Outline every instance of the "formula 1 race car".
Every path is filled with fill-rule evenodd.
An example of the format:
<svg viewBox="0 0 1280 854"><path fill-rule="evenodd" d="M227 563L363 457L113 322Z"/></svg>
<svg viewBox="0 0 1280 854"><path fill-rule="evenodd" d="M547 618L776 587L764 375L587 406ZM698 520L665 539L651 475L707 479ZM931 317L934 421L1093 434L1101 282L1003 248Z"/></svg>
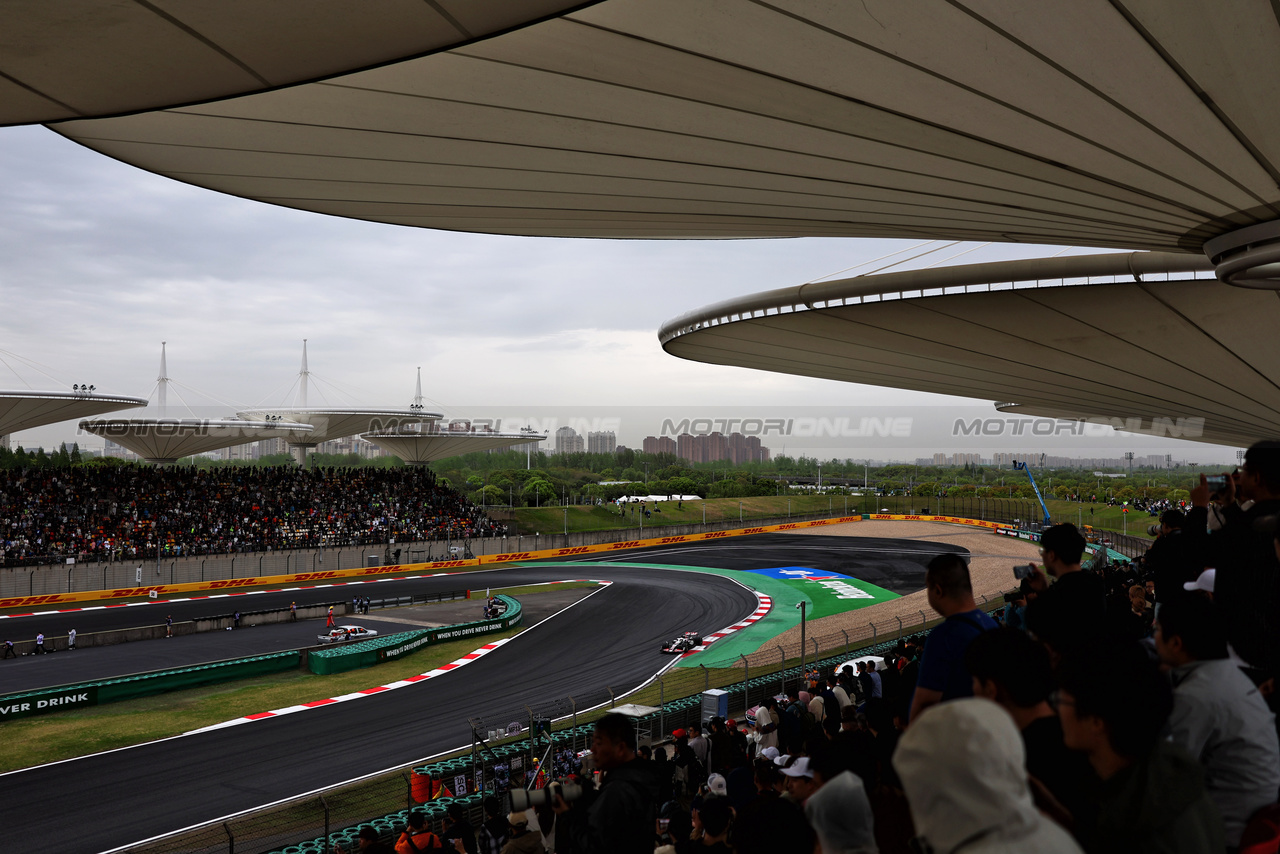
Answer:
<svg viewBox="0 0 1280 854"><path fill-rule="evenodd" d="M318 636L318 642L323 643L335 643L350 640L361 640L378 636L376 631L353 625L344 625L331 629L329 633Z"/></svg>
<svg viewBox="0 0 1280 854"><path fill-rule="evenodd" d="M686 632L685 634L664 644L660 650L664 653L683 653L688 652L703 644L703 640L700 634L696 632Z"/></svg>

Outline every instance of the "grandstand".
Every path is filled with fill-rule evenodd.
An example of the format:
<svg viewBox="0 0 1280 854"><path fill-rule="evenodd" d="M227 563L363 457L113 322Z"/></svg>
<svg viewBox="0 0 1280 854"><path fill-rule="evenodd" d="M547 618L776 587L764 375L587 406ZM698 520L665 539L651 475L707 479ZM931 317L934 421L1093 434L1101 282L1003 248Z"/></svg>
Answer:
<svg viewBox="0 0 1280 854"><path fill-rule="evenodd" d="M319 547L381 545L398 542L480 538L499 535L506 530L455 492L438 484L432 471L423 467L342 469L244 468L199 470L133 466L0 470L0 517L7 521L0 531L0 566L18 566L74 559L78 561L208 555Z"/></svg>

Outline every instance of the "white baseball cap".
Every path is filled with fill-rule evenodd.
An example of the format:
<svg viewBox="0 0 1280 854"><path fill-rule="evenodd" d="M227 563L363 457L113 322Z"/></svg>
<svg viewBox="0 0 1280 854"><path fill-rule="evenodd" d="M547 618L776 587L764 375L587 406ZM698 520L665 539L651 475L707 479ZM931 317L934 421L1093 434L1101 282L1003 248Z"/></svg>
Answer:
<svg viewBox="0 0 1280 854"><path fill-rule="evenodd" d="M1210 593L1214 592L1215 581L1216 573L1216 569L1205 569L1195 581L1183 583L1184 589L1188 591L1202 591Z"/></svg>
<svg viewBox="0 0 1280 854"><path fill-rule="evenodd" d="M780 754L778 748L770 746L763 749L760 754L761 758L772 760L776 760Z"/></svg>
<svg viewBox="0 0 1280 854"><path fill-rule="evenodd" d="M812 777L813 773L810 768L809 757L799 757L791 766L780 769L782 774L791 777Z"/></svg>

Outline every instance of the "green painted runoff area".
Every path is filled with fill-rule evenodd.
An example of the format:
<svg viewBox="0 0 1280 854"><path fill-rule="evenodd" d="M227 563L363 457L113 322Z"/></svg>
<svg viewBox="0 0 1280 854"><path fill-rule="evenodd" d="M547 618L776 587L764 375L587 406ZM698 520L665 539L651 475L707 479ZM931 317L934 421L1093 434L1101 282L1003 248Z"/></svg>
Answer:
<svg viewBox="0 0 1280 854"><path fill-rule="evenodd" d="M635 563L628 561L625 566L710 573L733 579L770 598L773 604L770 612L757 622L719 640L695 656L679 660L678 667L715 667L732 666L741 655L754 653L767 641L799 624L800 612L797 606L801 601L806 602L807 618L817 618L859 609L898 597L898 595L861 580L841 576L841 582L869 595L869 598L840 598L849 593L837 587L823 585L816 581L773 578L756 572L681 565ZM720 630L723 626L689 627L705 634ZM581 562L560 565L582 567ZM549 566L540 562L537 566Z"/></svg>

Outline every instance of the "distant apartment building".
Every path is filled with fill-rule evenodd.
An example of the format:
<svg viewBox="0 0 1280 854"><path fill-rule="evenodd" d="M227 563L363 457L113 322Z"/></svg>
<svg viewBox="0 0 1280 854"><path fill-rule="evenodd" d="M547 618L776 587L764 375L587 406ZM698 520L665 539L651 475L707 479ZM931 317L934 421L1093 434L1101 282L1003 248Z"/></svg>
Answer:
<svg viewBox="0 0 1280 854"><path fill-rule="evenodd" d="M108 439L105 440L104 455L106 457L122 459L128 461L137 461L141 459L138 455L119 444Z"/></svg>
<svg viewBox="0 0 1280 854"><path fill-rule="evenodd" d="M566 426L558 429L555 434L555 454L579 453L585 452L586 448L583 438L570 427Z"/></svg>
<svg viewBox="0 0 1280 854"><path fill-rule="evenodd" d="M587 437L587 452L594 454L614 454L617 448L616 434L612 431L605 431L601 432L588 432Z"/></svg>
<svg viewBox="0 0 1280 854"><path fill-rule="evenodd" d="M734 433L726 436L718 432L694 435L683 432L673 440L669 437L645 437L642 450L646 453L668 453L692 463L713 462L727 460L737 464L770 460L770 449L762 446L758 437Z"/></svg>
<svg viewBox="0 0 1280 854"><path fill-rule="evenodd" d="M669 437L657 437L649 436L644 438L642 446L642 451L647 454L675 454L677 449L676 442Z"/></svg>

